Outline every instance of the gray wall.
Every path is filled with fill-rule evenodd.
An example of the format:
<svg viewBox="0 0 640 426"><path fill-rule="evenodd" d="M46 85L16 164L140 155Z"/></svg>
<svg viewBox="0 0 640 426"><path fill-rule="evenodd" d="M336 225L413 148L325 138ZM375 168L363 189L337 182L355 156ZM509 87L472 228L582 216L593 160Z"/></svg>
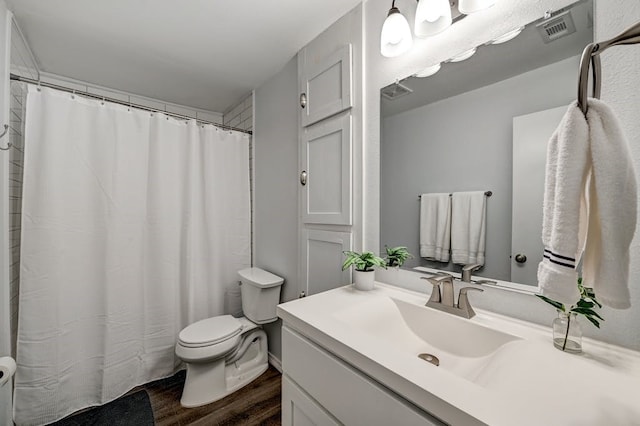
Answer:
<svg viewBox="0 0 640 426"><path fill-rule="evenodd" d="M489 190L494 193L487 201L486 265L479 275L510 281L512 166L512 117L569 104L575 97L579 57L573 57L488 86L389 117L381 121L380 237L381 253L385 244L392 246L405 245L417 257L406 266L425 265L447 270L446 264L419 259L419 209L418 194L424 193Z"/></svg>
<svg viewBox="0 0 640 426"><path fill-rule="evenodd" d="M254 102L254 137L254 266L263 268L286 279L282 288L281 301L290 301L298 296L298 232L297 177L298 151L297 61L294 56L283 69L255 91ZM281 356L280 321L265 326L268 336L270 353L280 360Z"/></svg>

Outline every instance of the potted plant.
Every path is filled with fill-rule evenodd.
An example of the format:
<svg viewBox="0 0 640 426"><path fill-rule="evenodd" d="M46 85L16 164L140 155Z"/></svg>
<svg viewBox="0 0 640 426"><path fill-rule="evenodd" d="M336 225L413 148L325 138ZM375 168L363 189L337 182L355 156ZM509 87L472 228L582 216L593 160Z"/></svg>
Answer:
<svg viewBox="0 0 640 426"><path fill-rule="evenodd" d="M582 331L577 319L577 315L582 315L597 328L600 328L599 320L604 321L604 319L594 310L596 306L602 309L602 305L596 300L595 294L592 288L584 287L580 277L577 283L580 294L580 299L575 305L571 305L568 309L563 303L554 300L542 295L535 295L539 298L555 307L558 313L558 317L552 322L553 334L553 340L555 348L572 353L578 353L582 352Z"/></svg>
<svg viewBox="0 0 640 426"><path fill-rule="evenodd" d="M369 290L373 289L375 275L373 267L378 266L386 269L386 264L385 260L368 251L360 253L352 251L344 251L346 258L342 266L343 271L352 266L354 266L354 280L355 288L359 290Z"/></svg>
<svg viewBox="0 0 640 426"><path fill-rule="evenodd" d="M401 246L390 248L385 244L385 248L387 255L385 259L386 261L387 267L394 267L398 268L402 266L407 260L413 258L413 255L408 251L407 247Z"/></svg>

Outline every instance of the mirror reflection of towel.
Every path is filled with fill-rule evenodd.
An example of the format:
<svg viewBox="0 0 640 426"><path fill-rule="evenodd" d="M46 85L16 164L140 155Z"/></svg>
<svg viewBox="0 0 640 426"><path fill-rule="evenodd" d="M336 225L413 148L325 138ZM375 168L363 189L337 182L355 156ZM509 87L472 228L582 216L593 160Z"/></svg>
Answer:
<svg viewBox="0 0 640 426"><path fill-rule="evenodd" d="M462 265L471 264L477 264L484 265L485 261L486 206L486 197L484 191L475 191L473 192L461 192L453 193L452 198L451 245L452 259L453 263Z"/></svg>
<svg viewBox="0 0 640 426"><path fill-rule="evenodd" d="M443 262L448 262L449 258L451 223L451 198L448 193L435 193L433 194L422 194L420 198L420 256L427 259Z"/></svg>

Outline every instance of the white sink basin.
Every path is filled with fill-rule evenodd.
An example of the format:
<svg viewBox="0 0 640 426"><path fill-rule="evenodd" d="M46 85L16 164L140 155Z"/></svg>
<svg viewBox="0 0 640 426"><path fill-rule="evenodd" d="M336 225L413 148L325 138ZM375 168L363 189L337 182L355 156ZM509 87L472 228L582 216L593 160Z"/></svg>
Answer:
<svg viewBox="0 0 640 426"><path fill-rule="evenodd" d="M381 345L392 346L395 350L416 356L423 354L434 356L439 360L439 367L447 370L469 380L477 376L477 372L490 361L491 357L503 346L520 338L431 308L420 306L390 297L377 297L335 312L332 316L346 326L370 335L379 340ZM425 361L425 368L434 368L434 364Z"/></svg>
<svg viewBox="0 0 640 426"><path fill-rule="evenodd" d="M598 426L605 424L639 424L640 411L636 396L640 393L640 353L587 339L583 341L585 354L573 355L559 351L552 346L550 329L477 309L478 315L470 320L425 307L427 295L377 283L373 291L362 292L346 286L278 306L278 314L287 326L416 406L450 424L530 425L563 424ZM417 356L423 353L438 357L439 367Z"/></svg>

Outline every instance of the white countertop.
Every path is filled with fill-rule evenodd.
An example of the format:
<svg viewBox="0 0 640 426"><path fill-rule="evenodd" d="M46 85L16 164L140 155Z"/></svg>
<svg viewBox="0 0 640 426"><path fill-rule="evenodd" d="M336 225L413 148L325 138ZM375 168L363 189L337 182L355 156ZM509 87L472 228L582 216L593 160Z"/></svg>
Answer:
<svg viewBox="0 0 640 426"><path fill-rule="evenodd" d="M277 314L288 325L410 402L450 424L529 425L640 425L640 353L589 339L583 339L583 354L573 355L553 348L551 329L477 309L477 315L470 320L459 319L515 336L515 341L505 344L489 359L479 359L473 374L457 374L419 359L415 353L408 353L375 330L386 325L372 323L368 332L349 324L347 312L351 312L354 324L359 310L393 299L423 307L427 299L426 295L377 282L373 291L363 292L347 286L279 305Z"/></svg>

